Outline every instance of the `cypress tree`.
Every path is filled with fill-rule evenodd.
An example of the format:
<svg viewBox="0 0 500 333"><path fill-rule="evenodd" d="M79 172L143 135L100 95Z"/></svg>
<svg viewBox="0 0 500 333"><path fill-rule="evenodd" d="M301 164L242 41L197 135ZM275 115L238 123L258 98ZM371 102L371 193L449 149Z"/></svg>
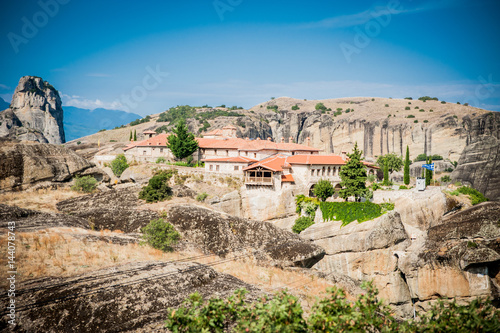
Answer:
<svg viewBox="0 0 500 333"><path fill-rule="evenodd" d="M134 141L137 141L136 129L135 131L134 129Z"/></svg>
<svg viewBox="0 0 500 333"><path fill-rule="evenodd" d="M388 163L385 163L384 166L384 179L383 184L386 185L390 185L389 176L389 170Z"/></svg>
<svg viewBox="0 0 500 333"><path fill-rule="evenodd" d="M133 137L132 134L132 130L130 130L130 134L129 141L132 141Z"/></svg>
<svg viewBox="0 0 500 333"><path fill-rule="evenodd" d="M405 185L409 185L410 181L410 165L409 148L407 144L406 156L404 164L404 183Z"/></svg>
<svg viewBox="0 0 500 333"><path fill-rule="evenodd" d="M432 171L427 169L425 169L425 172L426 186L429 186L431 183L432 175ZM432 160L432 159L430 156L429 158L426 162L428 163L426 164L431 164Z"/></svg>

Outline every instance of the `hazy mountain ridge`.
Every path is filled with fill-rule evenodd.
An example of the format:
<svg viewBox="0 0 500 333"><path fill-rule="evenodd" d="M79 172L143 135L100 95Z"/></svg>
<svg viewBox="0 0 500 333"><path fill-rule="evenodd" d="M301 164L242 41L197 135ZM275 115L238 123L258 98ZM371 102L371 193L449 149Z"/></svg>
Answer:
<svg viewBox="0 0 500 333"><path fill-rule="evenodd" d="M10 107L10 103L6 102L3 98L0 97L0 111L4 110Z"/></svg>

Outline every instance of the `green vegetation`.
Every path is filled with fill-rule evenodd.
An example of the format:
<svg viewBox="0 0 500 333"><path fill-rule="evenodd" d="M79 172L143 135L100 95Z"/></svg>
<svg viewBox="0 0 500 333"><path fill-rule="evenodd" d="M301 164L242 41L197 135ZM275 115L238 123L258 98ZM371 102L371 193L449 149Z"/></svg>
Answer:
<svg viewBox="0 0 500 333"><path fill-rule="evenodd" d="M445 101L441 101L441 104L446 104L446 102Z"/></svg>
<svg viewBox="0 0 500 333"><path fill-rule="evenodd" d="M426 123L430 122L427 120L422 121L425 123Z"/></svg>
<svg viewBox="0 0 500 333"><path fill-rule="evenodd" d="M201 133L201 132L205 132L207 131L209 127L211 127L210 123L208 121L204 120L203 121L203 125L199 130L198 132Z"/></svg>
<svg viewBox="0 0 500 333"><path fill-rule="evenodd" d="M124 170L128 168L129 166L127 162L126 157L122 154L120 154L112 161L110 166L114 175L118 177L120 177Z"/></svg>
<svg viewBox="0 0 500 333"><path fill-rule="evenodd" d="M210 195L205 192L204 192L202 193L201 193L196 196L196 200L200 202L202 202Z"/></svg>
<svg viewBox="0 0 500 333"><path fill-rule="evenodd" d="M440 181L445 183L450 182L451 182L451 177L448 175L444 175L446 176L442 176L440 179Z"/></svg>
<svg viewBox="0 0 500 333"><path fill-rule="evenodd" d="M167 161L164 157L158 157L156 161L157 164L164 163L168 162Z"/></svg>
<svg viewBox="0 0 500 333"><path fill-rule="evenodd" d="M158 135L159 134L163 132L167 133L168 131L168 127L167 125L163 125L163 126L156 128L155 131Z"/></svg>
<svg viewBox="0 0 500 333"><path fill-rule="evenodd" d="M419 106L415 106L414 110L415 109L419 109Z"/></svg>
<svg viewBox="0 0 500 333"><path fill-rule="evenodd" d="M130 130L129 142L130 141L132 141L133 137L132 130Z"/></svg>
<svg viewBox="0 0 500 333"><path fill-rule="evenodd" d="M412 97L406 97L403 99L412 100Z"/></svg>
<svg viewBox="0 0 500 333"><path fill-rule="evenodd" d="M336 111L333 113L334 117L335 117L342 114L342 111Z"/></svg>
<svg viewBox="0 0 500 333"><path fill-rule="evenodd" d="M409 146L407 145L406 155L404 163L404 183L405 185L409 185L410 181L410 159Z"/></svg>
<svg viewBox="0 0 500 333"><path fill-rule="evenodd" d="M144 186L139 194L139 198L145 200L149 203L154 202L163 201L170 198L172 194L171 188L167 184L171 177L175 174L177 170L171 170L165 171L163 170L156 173L149 181L147 186Z"/></svg>
<svg viewBox="0 0 500 333"><path fill-rule="evenodd" d="M312 218L308 216L304 216L297 218L294 225L292 226L292 230L293 232L298 234L302 231L306 229L310 226L314 224L314 222Z"/></svg>
<svg viewBox="0 0 500 333"><path fill-rule="evenodd" d="M400 190L404 190L409 189L408 187L404 185L400 185L399 188Z"/></svg>
<svg viewBox="0 0 500 333"><path fill-rule="evenodd" d="M414 120L414 123L418 123L418 120Z"/></svg>
<svg viewBox="0 0 500 333"><path fill-rule="evenodd" d="M137 133L135 129L134 132L133 137L134 141L137 141Z"/></svg>
<svg viewBox="0 0 500 333"><path fill-rule="evenodd" d="M214 111L209 111L198 113L194 118L200 121L204 121L217 118L218 117L223 117L221 116L228 117L243 117L244 115L237 112L221 110L212 110ZM237 110L232 108L231 108L231 110ZM236 108L236 106L233 107Z"/></svg>
<svg viewBox="0 0 500 333"><path fill-rule="evenodd" d="M482 202L488 201L488 200L482 193L471 187L463 186L450 193L451 195L455 195L464 194L469 196L471 200L472 205L474 205L478 204Z"/></svg>
<svg viewBox="0 0 500 333"><path fill-rule="evenodd" d="M329 288L325 298L318 300L312 308L308 319L304 319L304 312L297 298L286 291L277 292L271 300L267 295L252 303L245 300L246 290L240 289L227 299L213 298L206 300L198 293L191 294L179 309L167 309L166 328L174 332L249 332L253 333L284 332L308 332L312 333L327 332L497 332L500 327L500 311L493 306L491 301L478 298L466 305L457 305L455 300L451 301L439 299L426 314L418 315L417 320L402 321L395 318L393 310L382 302L372 282L363 282L361 286L365 291L357 296L354 301L349 301L342 289L335 287Z"/></svg>
<svg viewBox="0 0 500 333"><path fill-rule="evenodd" d="M176 158L183 159L187 157L192 155L198 148L198 143L192 133L188 132L188 129L184 120L180 120L177 125L173 130L174 134L168 136L168 141L167 146L171 151Z"/></svg>
<svg viewBox="0 0 500 333"><path fill-rule="evenodd" d="M78 140L77 145L80 145L81 143L81 141L79 141ZM0 124L1 126L1 121Z"/></svg>
<svg viewBox="0 0 500 333"><path fill-rule="evenodd" d="M433 100L438 101L438 98L436 97L432 97L432 98L428 96L421 96L423 97L419 97L418 100L420 100L424 102L426 102L428 100Z"/></svg>
<svg viewBox="0 0 500 333"><path fill-rule="evenodd" d="M420 109L419 112L425 112L425 110L424 109Z"/></svg>
<svg viewBox="0 0 500 333"><path fill-rule="evenodd" d="M385 107L389 107L389 104L385 104Z"/></svg>
<svg viewBox="0 0 500 333"><path fill-rule="evenodd" d="M407 106L406 108L405 106L405 110L411 110L411 108Z"/></svg>
<svg viewBox="0 0 500 333"><path fill-rule="evenodd" d="M186 120L187 118L191 118L195 116L196 112L195 108L188 105L179 106L173 107L166 111L160 114L159 118L158 118L157 122L169 122L172 124L177 123L181 120Z"/></svg>
<svg viewBox="0 0 500 333"><path fill-rule="evenodd" d="M383 175L384 179L382 185L387 186L393 185L392 184L389 178L389 168L387 164L383 165L383 167L384 172L383 173Z"/></svg>
<svg viewBox="0 0 500 333"><path fill-rule="evenodd" d="M313 193L314 191L314 195L324 202L327 198L331 197L334 193L335 192L333 187L330 181L321 179L314 185Z"/></svg>
<svg viewBox="0 0 500 333"><path fill-rule="evenodd" d="M415 118L415 116L413 115L408 115L407 118Z"/></svg>
<svg viewBox="0 0 500 333"><path fill-rule="evenodd" d="M321 202L319 206L325 221L342 221L342 226L345 226L355 220L362 222L374 219L382 215L382 206L371 202Z"/></svg>
<svg viewBox="0 0 500 333"><path fill-rule="evenodd" d="M433 171L426 169L425 168L425 172L426 186L429 186L433 177ZM427 164L431 164L432 162L432 157L429 157L429 158L426 163Z"/></svg>
<svg viewBox="0 0 500 333"><path fill-rule="evenodd" d="M98 133L101 132L107 131L105 130L107 129L102 129L98 131Z"/></svg>
<svg viewBox="0 0 500 333"><path fill-rule="evenodd" d="M323 103L317 103L315 106L315 110L321 110L326 111L327 109Z"/></svg>
<svg viewBox="0 0 500 333"><path fill-rule="evenodd" d="M359 149L356 141L353 152L354 153L348 154L349 159L345 165L341 167L340 174L341 181L340 185L342 188L339 192L339 196L347 201L350 196L354 196L356 201L359 201L361 197L368 194L368 190L365 183L367 178L365 165L361 161L362 150L361 152Z"/></svg>
<svg viewBox="0 0 500 333"><path fill-rule="evenodd" d="M428 157L429 157L433 160L443 160L443 157L441 155L433 154L435 155L428 156L424 154L419 154L415 159L414 161L416 162L421 161L426 161Z"/></svg>
<svg viewBox="0 0 500 333"><path fill-rule="evenodd" d="M162 218L150 221L150 223L146 226L141 229L143 233L141 244L148 244L152 247L159 250L166 252L173 252L173 246L177 243L180 238L180 235L170 223L166 222Z"/></svg>
<svg viewBox="0 0 500 333"><path fill-rule="evenodd" d="M97 181L94 177L89 175L90 176L82 176L84 177L76 176L75 179L75 184L70 188L74 191L87 193L91 193L92 192L96 189L97 185Z"/></svg>
<svg viewBox="0 0 500 333"><path fill-rule="evenodd" d="M290 108L293 110L299 110L300 108L297 104L293 106Z"/></svg>
<svg viewBox="0 0 500 333"><path fill-rule="evenodd" d="M149 115L147 116L146 117L141 119L137 119L131 122L129 125L132 126L138 125L143 123L148 122L152 119L151 118Z"/></svg>
<svg viewBox="0 0 500 333"><path fill-rule="evenodd" d="M403 161L401 157L396 155L395 153L391 153L377 157L377 165L381 167L382 168L387 165L389 173L391 173L395 171L400 171L403 166Z"/></svg>

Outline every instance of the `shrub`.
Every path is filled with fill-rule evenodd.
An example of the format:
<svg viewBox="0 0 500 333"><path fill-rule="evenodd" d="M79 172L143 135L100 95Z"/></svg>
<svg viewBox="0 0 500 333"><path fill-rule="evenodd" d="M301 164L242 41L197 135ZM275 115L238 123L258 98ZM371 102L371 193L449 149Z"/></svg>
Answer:
<svg viewBox="0 0 500 333"><path fill-rule="evenodd" d="M372 98L371 101L375 101L375 98Z"/></svg>
<svg viewBox="0 0 500 333"><path fill-rule="evenodd" d="M146 117L141 119L137 119L131 122L129 125L132 126L138 125L142 123L148 122L152 119L151 118L149 115L147 116Z"/></svg>
<svg viewBox="0 0 500 333"><path fill-rule="evenodd" d="M446 102L445 101L441 101L441 104L446 104Z"/></svg>
<svg viewBox="0 0 500 333"><path fill-rule="evenodd" d="M411 108L407 106L406 108L405 106L405 110L411 110Z"/></svg>
<svg viewBox="0 0 500 333"><path fill-rule="evenodd" d="M377 183L373 183L371 186L373 191L375 191L381 188L381 186Z"/></svg>
<svg viewBox="0 0 500 333"><path fill-rule="evenodd" d="M310 226L314 224L314 222L312 218L308 216L303 216L296 219L295 223L292 228L292 230L293 232L298 234L302 231L306 229Z"/></svg>
<svg viewBox="0 0 500 333"><path fill-rule="evenodd" d="M296 103L294 106L293 105L291 109L294 110L299 110L300 108Z"/></svg>
<svg viewBox="0 0 500 333"><path fill-rule="evenodd" d="M162 163L166 163L166 159L163 157L158 157L158 159L156 161L157 164Z"/></svg>
<svg viewBox="0 0 500 333"><path fill-rule="evenodd" d="M425 112L425 110L424 109L420 109L419 112Z"/></svg>
<svg viewBox="0 0 500 333"><path fill-rule="evenodd" d="M367 176L367 181L369 181L371 183L375 182L376 178L375 175L371 174L370 174L368 175Z"/></svg>
<svg viewBox="0 0 500 333"><path fill-rule="evenodd" d="M428 120L425 120L422 122L427 123L428 123Z"/></svg>
<svg viewBox="0 0 500 333"><path fill-rule="evenodd" d="M408 115L407 118L415 118L415 116L413 115Z"/></svg>
<svg viewBox="0 0 500 333"><path fill-rule="evenodd" d="M79 141L78 140L77 145L80 145L81 143L81 141ZM1 122L0 124L1 126Z"/></svg>
<svg viewBox="0 0 500 333"><path fill-rule="evenodd" d="M413 103L409 102L408 101L408 105L411 105Z"/></svg>
<svg viewBox="0 0 500 333"><path fill-rule="evenodd" d="M482 202L488 201L488 199L480 192L473 188L465 186L463 186L454 191L449 194L455 195L462 194L468 195L470 197L472 205L474 205L478 204Z"/></svg>
<svg viewBox="0 0 500 333"><path fill-rule="evenodd" d="M96 188L97 186L97 181L94 177L89 175L90 176L85 176L81 177L77 176L75 178L75 184L70 188L74 191L89 193L93 192Z"/></svg>
<svg viewBox="0 0 500 333"><path fill-rule="evenodd" d="M173 173L174 172L158 171L149 181L147 186L144 186L142 190L139 194L139 198L146 200L147 203L154 202L163 201L171 197L172 193L171 189L167 183L170 179Z"/></svg>
<svg viewBox="0 0 500 333"><path fill-rule="evenodd" d="M204 192L202 193L201 193L196 196L196 200L200 202L202 202L210 195L205 192Z"/></svg>
<svg viewBox="0 0 500 333"><path fill-rule="evenodd" d="M326 201L327 198L331 197L334 193L334 189L330 181L326 180L320 179L314 187L313 191L316 197L317 197L322 201Z"/></svg>
<svg viewBox="0 0 500 333"><path fill-rule="evenodd" d="M355 220L362 222L374 219L382 214L381 207L380 205L369 202L321 202L320 207L325 221L331 220L342 221L342 226L344 226Z"/></svg>
<svg viewBox="0 0 500 333"><path fill-rule="evenodd" d="M412 100L412 97L406 97L403 99Z"/></svg>
<svg viewBox="0 0 500 333"><path fill-rule="evenodd" d="M415 106L414 110L415 109L419 109L419 106Z"/></svg>
<svg viewBox="0 0 500 333"><path fill-rule="evenodd" d="M438 101L438 98L437 97L421 96L423 97L419 97L418 100L420 100L424 102L426 102L428 100L433 100Z"/></svg>
<svg viewBox="0 0 500 333"><path fill-rule="evenodd" d="M162 218L150 221L150 223L146 226L141 229L143 233L141 244L148 244L152 247L159 250L166 252L173 252L173 247L178 241L180 237L179 233L175 229L170 223L166 222Z"/></svg>
<svg viewBox="0 0 500 333"><path fill-rule="evenodd" d="M118 177L120 177L124 170L128 168L129 166L127 162L126 157L122 154L120 154L112 161L110 166L114 175Z"/></svg>
<svg viewBox="0 0 500 333"><path fill-rule="evenodd" d="M414 123L418 123L418 120L414 120Z"/></svg>
<svg viewBox="0 0 500 333"><path fill-rule="evenodd" d="M440 178L441 182L450 182L451 180L450 176L448 175L444 175L446 176L443 176Z"/></svg>
<svg viewBox="0 0 500 333"><path fill-rule="evenodd" d="M431 109L430 108L429 112L433 112L435 110Z"/></svg>
<svg viewBox="0 0 500 333"><path fill-rule="evenodd" d="M315 110L325 110L327 109L323 103L317 103L315 106Z"/></svg>
<svg viewBox="0 0 500 333"><path fill-rule="evenodd" d="M389 104L385 104L385 107L389 107Z"/></svg>
<svg viewBox="0 0 500 333"><path fill-rule="evenodd" d="M469 103L465 103L462 105L466 106L469 106Z"/></svg>
<svg viewBox="0 0 500 333"><path fill-rule="evenodd" d="M404 185L400 185L399 188L400 190L404 190L408 189L408 187Z"/></svg>

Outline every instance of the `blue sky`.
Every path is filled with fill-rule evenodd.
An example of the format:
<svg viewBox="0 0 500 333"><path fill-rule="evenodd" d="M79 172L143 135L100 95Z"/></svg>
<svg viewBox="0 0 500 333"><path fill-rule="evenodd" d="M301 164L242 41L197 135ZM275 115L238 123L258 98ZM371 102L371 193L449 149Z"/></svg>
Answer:
<svg viewBox="0 0 500 333"><path fill-rule="evenodd" d="M430 95L451 102L458 101L491 110L500 111L500 23L500 2L495 0L469 1L465 0L316 1L209 0L205 1L112 1L42 0L4 2L0 14L0 97L9 101L20 77L24 75L39 75L56 87L62 95L63 104L92 109L99 107L124 110L144 115L161 112L174 105L237 105L247 108L273 97L285 96L312 99L364 96L403 98Z"/></svg>

